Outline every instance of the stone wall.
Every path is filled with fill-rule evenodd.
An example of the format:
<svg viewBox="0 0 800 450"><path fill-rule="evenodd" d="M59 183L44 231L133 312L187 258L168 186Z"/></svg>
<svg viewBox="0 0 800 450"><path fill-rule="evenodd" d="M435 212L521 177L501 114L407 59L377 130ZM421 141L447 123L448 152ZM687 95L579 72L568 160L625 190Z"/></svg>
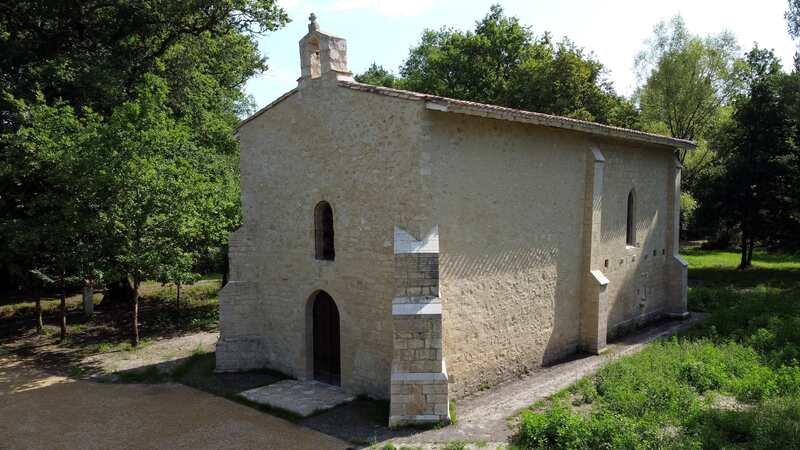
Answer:
<svg viewBox="0 0 800 450"><path fill-rule="evenodd" d="M431 112L430 137L423 153L430 152L424 184L436 212L441 234L440 294L444 310L444 351L453 397L463 396L558 360L582 348L596 352L602 350L604 338L626 329L625 324L636 324L660 316L666 309L670 296L667 239L668 192L673 150L667 147L647 146L563 131L448 113ZM592 232L592 190L586 187L594 160L591 149L598 149L605 157L600 210L595 226L594 253L587 249L586 233ZM641 246L625 248L625 201L632 186L637 192L637 236ZM584 300L590 289L595 302L589 306ZM585 336L594 333L594 344L589 346ZM593 322L581 336L581 323ZM595 266L589 269L588 258L595 258Z"/></svg>
<svg viewBox="0 0 800 450"><path fill-rule="evenodd" d="M340 313L342 386L347 392L381 398L390 397L390 378L393 349L392 312L395 270L393 244L395 224L411 229L419 228L419 154L423 105L336 87L335 82L324 77L306 81L302 88L240 128L242 199L244 222L231 247L231 281L246 284L251 294L241 295L227 288L221 293L221 334L217 366L224 371L266 366L305 380L313 375L310 298L317 290L325 290L334 300ZM315 260L313 215L316 204L324 200L332 204L335 238L335 261ZM238 236L247 236L247 245L237 245Z"/></svg>
<svg viewBox="0 0 800 450"><path fill-rule="evenodd" d="M430 191L434 210L437 214L441 238L440 293L443 305L444 353L454 398L466 395L484 386L492 386L574 352L579 345L580 296L581 282L585 150L589 144L567 133L522 124L443 113L431 112L430 175L423 180Z"/></svg>
<svg viewBox="0 0 800 450"><path fill-rule="evenodd" d="M607 143L602 152L606 156L600 253L603 261L602 271L609 280L608 295L608 329L610 337L623 334L667 313L670 294L670 264L673 258L669 233L669 210L673 206L669 201L671 186L673 162L673 153L667 149L660 151L640 148L630 145ZM635 193L635 212L636 246L626 245L626 222L627 198L632 189Z"/></svg>

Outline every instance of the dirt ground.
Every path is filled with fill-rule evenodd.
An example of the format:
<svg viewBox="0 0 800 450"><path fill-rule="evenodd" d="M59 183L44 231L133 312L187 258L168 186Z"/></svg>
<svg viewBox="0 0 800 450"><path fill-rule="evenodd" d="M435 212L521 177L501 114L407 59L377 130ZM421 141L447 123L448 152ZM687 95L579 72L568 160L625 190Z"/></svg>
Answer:
<svg viewBox="0 0 800 450"><path fill-rule="evenodd" d="M177 384L114 384L71 379L36 368L31 362L0 350L0 434L0 449L248 449L252 448L283 449L344 449L350 446L345 442L219 397Z"/></svg>

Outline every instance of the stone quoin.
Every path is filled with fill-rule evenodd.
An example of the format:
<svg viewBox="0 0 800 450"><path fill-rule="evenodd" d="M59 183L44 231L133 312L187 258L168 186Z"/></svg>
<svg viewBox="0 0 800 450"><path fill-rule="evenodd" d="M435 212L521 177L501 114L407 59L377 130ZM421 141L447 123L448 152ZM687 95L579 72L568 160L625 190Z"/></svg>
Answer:
<svg viewBox="0 0 800 450"><path fill-rule="evenodd" d="M687 265L678 254L680 171L673 152L678 148L695 148L692 142L561 117L357 83L347 68L347 41L323 32L312 14L308 33L299 42L301 68L298 86L240 123L237 134L240 142L243 225L230 238L230 281L220 293L220 339L216 354L218 371L271 368L298 378L340 385L346 393L391 400L391 426L449 421L448 402L581 351L602 353L608 339L659 318L686 316Z"/></svg>

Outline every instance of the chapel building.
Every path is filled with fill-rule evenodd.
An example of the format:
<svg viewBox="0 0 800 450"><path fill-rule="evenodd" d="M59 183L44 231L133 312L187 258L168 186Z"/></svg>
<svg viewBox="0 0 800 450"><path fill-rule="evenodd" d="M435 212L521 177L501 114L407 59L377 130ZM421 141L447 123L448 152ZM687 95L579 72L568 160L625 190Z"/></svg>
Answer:
<svg viewBox="0 0 800 450"><path fill-rule="evenodd" d="M390 425L448 421L448 402L578 352L601 353L609 339L653 320L687 315L687 264L678 254L680 166L674 155L677 148L695 148L693 142L562 117L356 83L347 67L345 40L320 31L315 19L300 42L301 74L296 87L239 124L243 224L230 240L230 281L220 293L220 338L217 348L217 371L271 368L298 378L338 385L347 392L391 400Z"/></svg>

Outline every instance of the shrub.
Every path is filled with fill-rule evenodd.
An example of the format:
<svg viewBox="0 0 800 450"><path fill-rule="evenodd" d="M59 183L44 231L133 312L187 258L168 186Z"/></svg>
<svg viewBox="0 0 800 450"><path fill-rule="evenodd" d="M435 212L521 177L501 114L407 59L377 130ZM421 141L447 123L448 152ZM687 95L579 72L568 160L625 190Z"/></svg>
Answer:
<svg viewBox="0 0 800 450"><path fill-rule="evenodd" d="M582 416L574 415L563 405L557 404L549 410L543 413L527 411L522 413L520 432L518 436L518 442L524 449L573 449L586 448L589 430Z"/></svg>
<svg viewBox="0 0 800 450"><path fill-rule="evenodd" d="M769 399L763 402L754 409L749 416L752 420L751 426L754 448L789 449L800 448L800 398L793 396Z"/></svg>
<svg viewBox="0 0 800 450"><path fill-rule="evenodd" d="M520 432L517 436L517 443L523 449L642 449L660 447L653 441L645 436L655 437L658 433L656 422L640 421L607 411L600 411L587 417L572 413L565 405L560 404L543 413L527 411L522 414Z"/></svg>
<svg viewBox="0 0 800 450"><path fill-rule="evenodd" d="M573 403L577 405L582 404L591 404L596 400L598 396L593 380L590 378L583 378L577 382L577 383L570 387L569 391L573 394L579 396Z"/></svg>
<svg viewBox="0 0 800 450"><path fill-rule="evenodd" d="M686 361L680 365L678 377L678 380L688 384L696 389L699 393L703 393L709 390L715 390L719 389L725 379L725 375L722 368L716 365L701 361Z"/></svg>
<svg viewBox="0 0 800 450"><path fill-rule="evenodd" d="M778 382L776 374L770 368L763 366L754 366L743 377L733 381L732 388L733 392L740 401L753 403L774 395L778 392Z"/></svg>

